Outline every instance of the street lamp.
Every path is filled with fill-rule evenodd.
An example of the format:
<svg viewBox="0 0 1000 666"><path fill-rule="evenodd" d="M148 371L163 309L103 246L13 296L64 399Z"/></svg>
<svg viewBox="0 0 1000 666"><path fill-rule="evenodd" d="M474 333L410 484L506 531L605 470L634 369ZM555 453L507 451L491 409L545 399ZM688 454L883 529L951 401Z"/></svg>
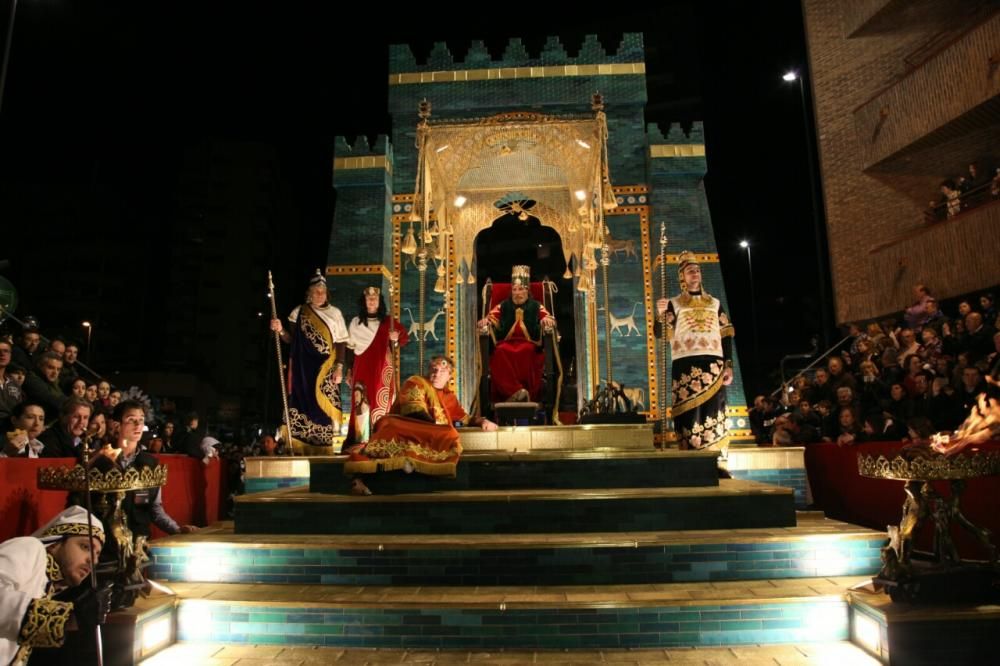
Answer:
<svg viewBox="0 0 1000 666"><path fill-rule="evenodd" d="M89 321L83 321L81 324L82 327L86 329L87 334L86 337L86 350L87 364L89 365L91 362L90 352L91 346L91 338L93 326Z"/></svg>
<svg viewBox="0 0 1000 666"><path fill-rule="evenodd" d="M752 269L752 265L751 246L749 241L744 239L739 242L739 246L746 251L748 266L751 307L751 320L752 328L753 348L754 352L752 366L754 369L754 378L756 382L756 372L759 355L758 336L755 300L755 293Z"/></svg>
<svg viewBox="0 0 1000 666"><path fill-rule="evenodd" d="M796 70L791 70L782 75L782 80L788 83L796 82L799 88L806 144L809 175L810 180L809 185L812 207L815 248L817 257L818 279L822 328L821 333L824 349L830 346L829 333L831 326L827 298L828 290L822 225L820 219L820 211L812 133L810 129L809 116L806 101L802 76Z"/></svg>

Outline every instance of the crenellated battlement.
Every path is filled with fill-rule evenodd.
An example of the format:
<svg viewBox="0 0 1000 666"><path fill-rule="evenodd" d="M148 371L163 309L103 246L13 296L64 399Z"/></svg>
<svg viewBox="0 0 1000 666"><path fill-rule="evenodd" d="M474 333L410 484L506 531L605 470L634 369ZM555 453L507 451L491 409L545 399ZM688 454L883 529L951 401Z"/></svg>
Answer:
<svg viewBox="0 0 1000 666"><path fill-rule="evenodd" d="M695 121L686 133L679 123L671 123L667 125L667 130L664 135L660 125L653 123L648 123L646 127L647 138L649 145L669 144L673 145L704 144L704 130L702 121Z"/></svg>
<svg viewBox="0 0 1000 666"><path fill-rule="evenodd" d="M353 143L348 142L347 137L339 135L334 138L334 158L346 157L391 156L391 144L388 135L378 134L374 143L370 143L367 136L363 135L357 136Z"/></svg>
<svg viewBox="0 0 1000 666"><path fill-rule="evenodd" d="M389 64L390 74L417 72L463 70L489 68L630 63L644 62L643 33L625 33L617 48L612 49L601 44L596 35L587 35L575 57L570 56L557 36L548 36L541 52L532 57L520 38L514 37L508 41L499 60L494 60L482 40L473 41L469 50L463 60L456 60L445 42L436 42L424 63L418 63L409 45L403 44L390 45Z"/></svg>

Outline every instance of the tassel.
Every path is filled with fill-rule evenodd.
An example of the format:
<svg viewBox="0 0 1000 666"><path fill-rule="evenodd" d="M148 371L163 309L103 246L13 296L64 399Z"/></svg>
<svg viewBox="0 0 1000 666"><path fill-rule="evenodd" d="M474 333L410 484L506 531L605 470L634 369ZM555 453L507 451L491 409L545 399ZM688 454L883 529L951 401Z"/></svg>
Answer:
<svg viewBox="0 0 1000 666"><path fill-rule="evenodd" d="M401 253L409 255L414 255L417 250L412 224L411 224L401 246Z"/></svg>

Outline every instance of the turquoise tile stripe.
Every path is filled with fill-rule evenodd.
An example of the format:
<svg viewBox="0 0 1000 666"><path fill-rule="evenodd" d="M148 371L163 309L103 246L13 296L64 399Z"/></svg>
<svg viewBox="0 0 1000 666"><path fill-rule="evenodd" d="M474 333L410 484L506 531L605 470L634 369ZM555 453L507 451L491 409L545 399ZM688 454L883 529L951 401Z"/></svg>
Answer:
<svg viewBox="0 0 1000 666"><path fill-rule="evenodd" d="M254 478L247 478L244 483L245 493L247 494L261 492L266 492L286 488L309 485L309 476L301 477L276 477Z"/></svg>
<svg viewBox="0 0 1000 666"><path fill-rule="evenodd" d="M166 581L372 585L552 585L692 582L811 577L837 575L874 575L879 569L882 538L831 541L673 545L630 548L605 547L480 550L473 549L409 550L269 548L253 548L230 544L209 544L186 547L152 546L152 577Z"/></svg>
<svg viewBox="0 0 1000 666"><path fill-rule="evenodd" d="M796 469L771 469L729 470L733 478L771 484L789 488L794 491L795 503L796 508L803 509L808 505L806 489L807 482L805 468Z"/></svg>
<svg viewBox="0 0 1000 666"><path fill-rule="evenodd" d="M213 603L181 601L178 619L178 640L265 644L370 647L521 648L652 647L790 643L809 641L839 641L848 639L848 610L846 601L826 599L802 602L611 609L546 608L501 611L497 609L340 609L335 607L295 608L250 606L237 603Z"/></svg>

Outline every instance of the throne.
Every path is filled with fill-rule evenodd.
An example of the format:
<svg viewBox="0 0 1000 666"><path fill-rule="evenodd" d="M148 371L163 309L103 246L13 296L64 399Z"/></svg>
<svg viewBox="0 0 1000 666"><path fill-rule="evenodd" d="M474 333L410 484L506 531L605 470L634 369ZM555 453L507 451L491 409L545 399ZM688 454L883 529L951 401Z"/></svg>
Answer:
<svg viewBox="0 0 1000 666"><path fill-rule="evenodd" d="M511 425L524 418L533 423L542 422L558 425L558 407L562 384L562 370L558 344L558 328L547 332L542 330L542 345L537 352L541 357L543 368L539 402L494 403L492 399L492 384L490 361L494 348L494 343L488 331L480 331L480 361L479 402L482 414L495 414L497 423L501 425ZM497 305L510 296L511 283L497 283L487 280L482 290L483 318ZM541 282L530 282L531 297L542 303L549 312L554 314L554 300L555 284L547 280Z"/></svg>

